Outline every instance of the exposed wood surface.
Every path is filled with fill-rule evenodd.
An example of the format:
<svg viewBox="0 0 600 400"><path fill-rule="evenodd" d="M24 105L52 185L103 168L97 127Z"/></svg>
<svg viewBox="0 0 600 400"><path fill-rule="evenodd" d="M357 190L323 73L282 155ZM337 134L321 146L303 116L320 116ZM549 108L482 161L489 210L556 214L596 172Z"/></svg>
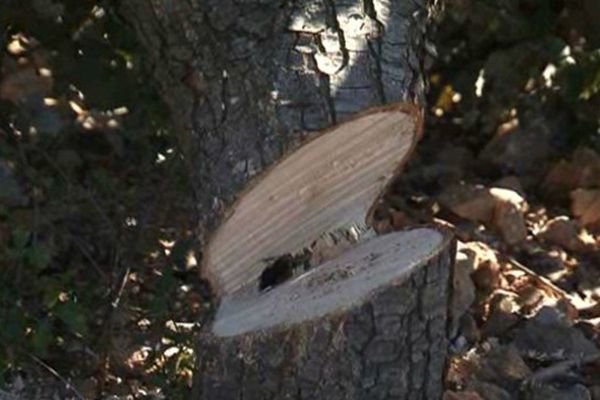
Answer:
<svg viewBox="0 0 600 400"><path fill-rule="evenodd" d="M446 354L446 332L451 276L455 244L448 234L429 228L422 228L373 238L319 267L258 297L224 299L214 325L207 327L199 342L202 353L196 369L193 399L246 399L437 399L441 397L443 368Z"/></svg>
<svg viewBox="0 0 600 400"><path fill-rule="evenodd" d="M204 269L217 293L231 293L247 283L257 279L266 265L275 258L287 253L294 253L308 246L322 234L352 224L364 224L371 208L400 166L408 157L417 139L421 121L416 107L400 104L377 109L337 126L312 140L290 155L257 179L233 207L230 215L210 240L206 253Z"/></svg>

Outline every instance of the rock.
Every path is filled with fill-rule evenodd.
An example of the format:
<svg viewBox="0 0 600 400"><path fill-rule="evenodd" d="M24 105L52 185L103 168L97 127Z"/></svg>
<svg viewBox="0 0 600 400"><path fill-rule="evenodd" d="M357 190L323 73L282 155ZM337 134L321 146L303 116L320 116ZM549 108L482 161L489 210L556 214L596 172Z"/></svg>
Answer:
<svg viewBox="0 0 600 400"><path fill-rule="evenodd" d="M515 313L498 310L492 313L483 325L481 330L481 334L484 338L495 337L500 337L515 326L520 321L520 317Z"/></svg>
<svg viewBox="0 0 600 400"><path fill-rule="evenodd" d="M581 147L574 152L572 156L572 161L562 160L555 165L546 176L543 185L546 189L553 191L568 191L579 188L585 188L600 187L600 155L594 151L585 147Z"/></svg>
<svg viewBox="0 0 600 400"><path fill-rule="evenodd" d="M590 387L589 386L589 390L591 395L592 400L600 400L600 385L595 385Z"/></svg>
<svg viewBox="0 0 600 400"><path fill-rule="evenodd" d="M580 384L558 387L550 385L544 385L526 390L524 398L527 400L591 400L592 398L587 388Z"/></svg>
<svg viewBox="0 0 600 400"><path fill-rule="evenodd" d="M500 286L501 279L500 274L500 267L498 263L488 260L479 264L476 270L472 275L473 282L477 288L486 292L494 289Z"/></svg>
<svg viewBox="0 0 600 400"><path fill-rule="evenodd" d="M534 176L543 174L549 161L556 155L557 151L552 146L553 134L547 126L543 123L539 123L526 128L518 128L503 134L498 134L490 141L479 155L479 159L484 163L488 163L503 171L509 171L519 175L529 175Z"/></svg>
<svg viewBox="0 0 600 400"><path fill-rule="evenodd" d="M511 175L502 178L496 181L493 186L498 188L502 188L511 190L517 193L524 198L525 196L525 192L521 183L518 177L513 175Z"/></svg>
<svg viewBox="0 0 600 400"><path fill-rule="evenodd" d="M599 351L594 344L583 335L581 331L572 326L556 313L545 307L538 312L535 317L528 320L516 331L514 343L521 353L546 357L559 355L566 358L598 353Z"/></svg>
<svg viewBox="0 0 600 400"><path fill-rule="evenodd" d="M498 203L510 203L514 205L516 209L522 212L527 211L528 205L525 199L517 192L513 190L509 189L496 187L492 187L489 191Z"/></svg>
<svg viewBox="0 0 600 400"><path fill-rule="evenodd" d="M484 242L468 242L466 243L459 243L458 252L465 255L473 270L471 277L476 287L481 290L486 291L491 291L500 284L500 268L495 254Z"/></svg>
<svg viewBox="0 0 600 400"><path fill-rule="evenodd" d="M562 191L570 189L574 189L572 185L577 184L577 182L573 182L573 178L576 174L574 166L569 162L565 160L561 160L550 169L544 180L543 186L550 190L557 191Z"/></svg>
<svg viewBox="0 0 600 400"><path fill-rule="evenodd" d="M393 229L397 230L405 228L410 225L414 224L414 220L407 216L405 212L394 210L390 210L391 218L391 222Z"/></svg>
<svg viewBox="0 0 600 400"><path fill-rule="evenodd" d="M512 345L498 346L494 348L486 354L481 356L479 367L473 371L476 380L483 381L501 386L510 391L517 390L522 380L530 375L531 371L521 357L517 348Z"/></svg>
<svg viewBox="0 0 600 400"><path fill-rule="evenodd" d="M448 145L437 149L430 162L426 162L418 171L418 178L421 185L435 187L442 187L458 183L464 176L466 171L469 171L470 166L474 159L473 153L465 147L452 145Z"/></svg>
<svg viewBox="0 0 600 400"><path fill-rule="evenodd" d="M484 398L480 396L477 392L471 391L463 391L459 392L448 390L446 390L443 395L442 399L445 400L484 400Z"/></svg>
<svg viewBox="0 0 600 400"><path fill-rule="evenodd" d="M524 241L527 236L524 214L528 207L525 199L513 190L501 188L486 188L482 186L464 185L454 185L447 189L439 198L441 204L460 217L473 221L484 223L498 233L508 245L514 245Z"/></svg>
<svg viewBox="0 0 600 400"><path fill-rule="evenodd" d="M469 383L469 388L471 388L476 392L482 395L485 400L510 400L514 398L510 393L498 386L487 382L474 381Z"/></svg>
<svg viewBox="0 0 600 400"><path fill-rule="evenodd" d="M600 189L590 190L592 189L578 189L571 192L571 212L579 221L582 226L587 226L596 224L600 222Z"/></svg>
<svg viewBox="0 0 600 400"><path fill-rule="evenodd" d="M549 220L537 235L541 239L545 241L559 246L567 250L578 252L593 251L595 247L595 240L585 231L580 232L579 228L575 222L571 220L566 216L560 216Z"/></svg>
<svg viewBox="0 0 600 400"><path fill-rule="evenodd" d="M512 202L499 202L495 211L493 223L494 228L500 235L505 243L509 245L516 245L525 241L527 237L527 229L523 212L518 209Z"/></svg>
<svg viewBox="0 0 600 400"><path fill-rule="evenodd" d="M520 307L526 312L527 312L533 309L543 300L545 296L545 292L533 285L529 284L530 285L525 285L518 290L518 299L517 301Z"/></svg>
<svg viewBox="0 0 600 400"><path fill-rule="evenodd" d="M477 241L473 241L469 242L458 242L458 252L464 253L470 261L473 266L473 269L476 270L480 264L484 262L489 261L496 264L498 263L497 258L495 253L486 243Z"/></svg>
<svg viewBox="0 0 600 400"><path fill-rule="evenodd" d="M536 322L547 325L554 325L571 326L571 321L569 321L561 311L554 307L544 306L538 311L534 318Z"/></svg>
<svg viewBox="0 0 600 400"><path fill-rule="evenodd" d="M379 234L381 235L389 233L393 231L393 227L392 224L389 219L384 219L382 220L376 221L373 225L374 230Z"/></svg>
<svg viewBox="0 0 600 400"><path fill-rule="evenodd" d="M471 259L464 253L458 251L456 258L456 262L454 267L453 284L453 296L451 302L451 336L453 337L458 329L460 319L470 307L475 300L475 287L471 278L471 274L474 270L474 266Z"/></svg>
<svg viewBox="0 0 600 400"><path fill-rule="evenodd" d="M519 305L517 303L517 296L513 293L501 290L497 290L491 297L489 304L489 313L487 318L482 327L482 335L485 337L499 337L518 323L521 320L517 313L519 309Z"/></svg>
<svg viewBox="0 0 600 400"><path fill-rule="evenodd" d="M487 223L491 222L493 218L496 203L494 198L487 188L480 186L460 184L451 186L445 190L439 198L442 205L447 208L455 214L463 218L473 221Z"/></svg>
<svg viewBox="0 0 600 400"><path fill-rule="evenodd" d="M575 187L589 188L594 187L600 187L600 155L592 149L585 147L581 147L574 152L572 158L572 164L575 169L575 176L572 177L572 182L574 182L576 186Z"/></svg>
<svg viewBox="0 0 600 400"><path fill-rule="evenodd" d="M518 296L514 293L506 290L498 289L490 296L489 305L490 312L502 311L503 312L511 313L519 311Z"/></svg>

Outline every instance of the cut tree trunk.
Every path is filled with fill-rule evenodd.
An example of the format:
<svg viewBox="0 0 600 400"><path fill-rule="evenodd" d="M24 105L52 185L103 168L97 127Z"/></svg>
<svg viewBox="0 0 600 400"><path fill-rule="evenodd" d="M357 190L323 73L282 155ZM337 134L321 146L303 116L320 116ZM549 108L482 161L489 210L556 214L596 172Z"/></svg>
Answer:
<svg viewBox="0 0 600 400"><path fill-rule="evenodd" d="M307 136L337 124L372 107L402 101L423 106L425 86L424 72L426 29L434 0L179 0L122 0L119 12L134 28L146 49L149 69L178 129L181 146L189 166L198 206L200 239L214 230L226 210L249 180L297 146Z"/></svg>
<svg viewBox="0 0 600 400"><path fill-rule="evenodd" d="M454 258L454 244L449 235L433 229L421 228L372 238L356 246L342 255L258 297L245 293L238 293L224 298L214 323L202 336L193 399L204 400L305 399L440 399L442 391L442 377L447 345L446 337L447 311L450 293L450 273Z"/></svg>
<svg viewBox="0 0 600 400"><path fill-rule="evenodd" d="M214 289L218 311L213 323L205 326L198 347L193 399L435 399L440 397L446 344L446 325L454 247L450 235L428 228L376 237L370 227L372 212L382 193L408 158L421 132L425 89L424 68L427 28L434 0L129 0L120 2L120 15L134 27L146 50L152 75L175 123L198 203L198 234L204 253L201 272Z"/></svg>

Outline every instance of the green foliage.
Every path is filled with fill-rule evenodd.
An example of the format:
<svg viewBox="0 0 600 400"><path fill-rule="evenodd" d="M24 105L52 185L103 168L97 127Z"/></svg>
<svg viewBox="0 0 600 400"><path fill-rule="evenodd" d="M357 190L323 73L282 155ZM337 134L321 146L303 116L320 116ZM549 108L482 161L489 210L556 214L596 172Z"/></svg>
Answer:
<svg viewBox="0 0 600 400"><path fill-rule="evenodd" d="M440 56L433 75L433 100L439 116L443 111L445 119L458 121L475 142L485 142L495 133L498 126L516 117L524 124L535 115L550 121L564 121L560 135L573 145L582 141L597 141L600 112L599 86L600 78L599 42L595 39L597 20L592 27L584 16L593 12L595 3L584 0L571 2L559 0L462 0L455 2L446 2L446 10L437 35ZM451 101L455 94L459 94L460 101ZM479 93L475 88L480 84Z"/></svg>
<svg viewBox="0 0 600 400"><path fill-rule="evenodd" d="M9 372L34 366L33 359L41 359L65 376L105 378L107 374L117 376L135 350L152 342L152 353L139 368L148 371L145 385L186 390L194 354L189 351L192 329L174 336L167 345L162 343L169 332L164 325L169 320L185 321L196 318L202 299L196 296L197 275L186 259L194 251L192 205L187 173L163 105L142 68L144 56L130 28L122 22L113 8L102 8L93 1L36 2L11 0L0 4L0 26L3 30L0 61L6 80L0 80L6 94L0 100L0 321L0 378ZM164 351L170 346L183 349L165 361ZM117 356L118 344L127 338L126 357ZM25 49L16 53L9 49L16 41ZM11 89L6 82L13 79L22 85ZM50 71L45 79L40 73L40 68ZM139 323L148 319L150 329Z"/></svg>

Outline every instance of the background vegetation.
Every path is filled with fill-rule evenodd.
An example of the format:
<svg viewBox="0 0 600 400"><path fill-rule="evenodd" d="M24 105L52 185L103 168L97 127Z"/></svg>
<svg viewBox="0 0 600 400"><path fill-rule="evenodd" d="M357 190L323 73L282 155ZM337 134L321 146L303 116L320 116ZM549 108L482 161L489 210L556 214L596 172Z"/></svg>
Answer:
<svg viewBox="0 0 600 400"><path fill-rule="evenodd" d="M168 114L151 83L143 54L130 27L118 16L118 2L79 0L6 0L0 3L0 327L0 387L50 378L60 385L71 382L79 395L92 398L100 394L178 397L188 390L194 356L190 340L206 302L206 290L198 279L193 228L195 210L185 162L170 126ZM449 0L436 34L437 55L431 73L429 132L464 141L474 151L486 145L499 131L518 129L525 137L534 131L531 156L507 166L490 167L489 175L534 174L540 167L534 148L540 136L551 146L541 157L560 158L582 143L598 147L600 112L600 8L595 0Z"/></svg>

